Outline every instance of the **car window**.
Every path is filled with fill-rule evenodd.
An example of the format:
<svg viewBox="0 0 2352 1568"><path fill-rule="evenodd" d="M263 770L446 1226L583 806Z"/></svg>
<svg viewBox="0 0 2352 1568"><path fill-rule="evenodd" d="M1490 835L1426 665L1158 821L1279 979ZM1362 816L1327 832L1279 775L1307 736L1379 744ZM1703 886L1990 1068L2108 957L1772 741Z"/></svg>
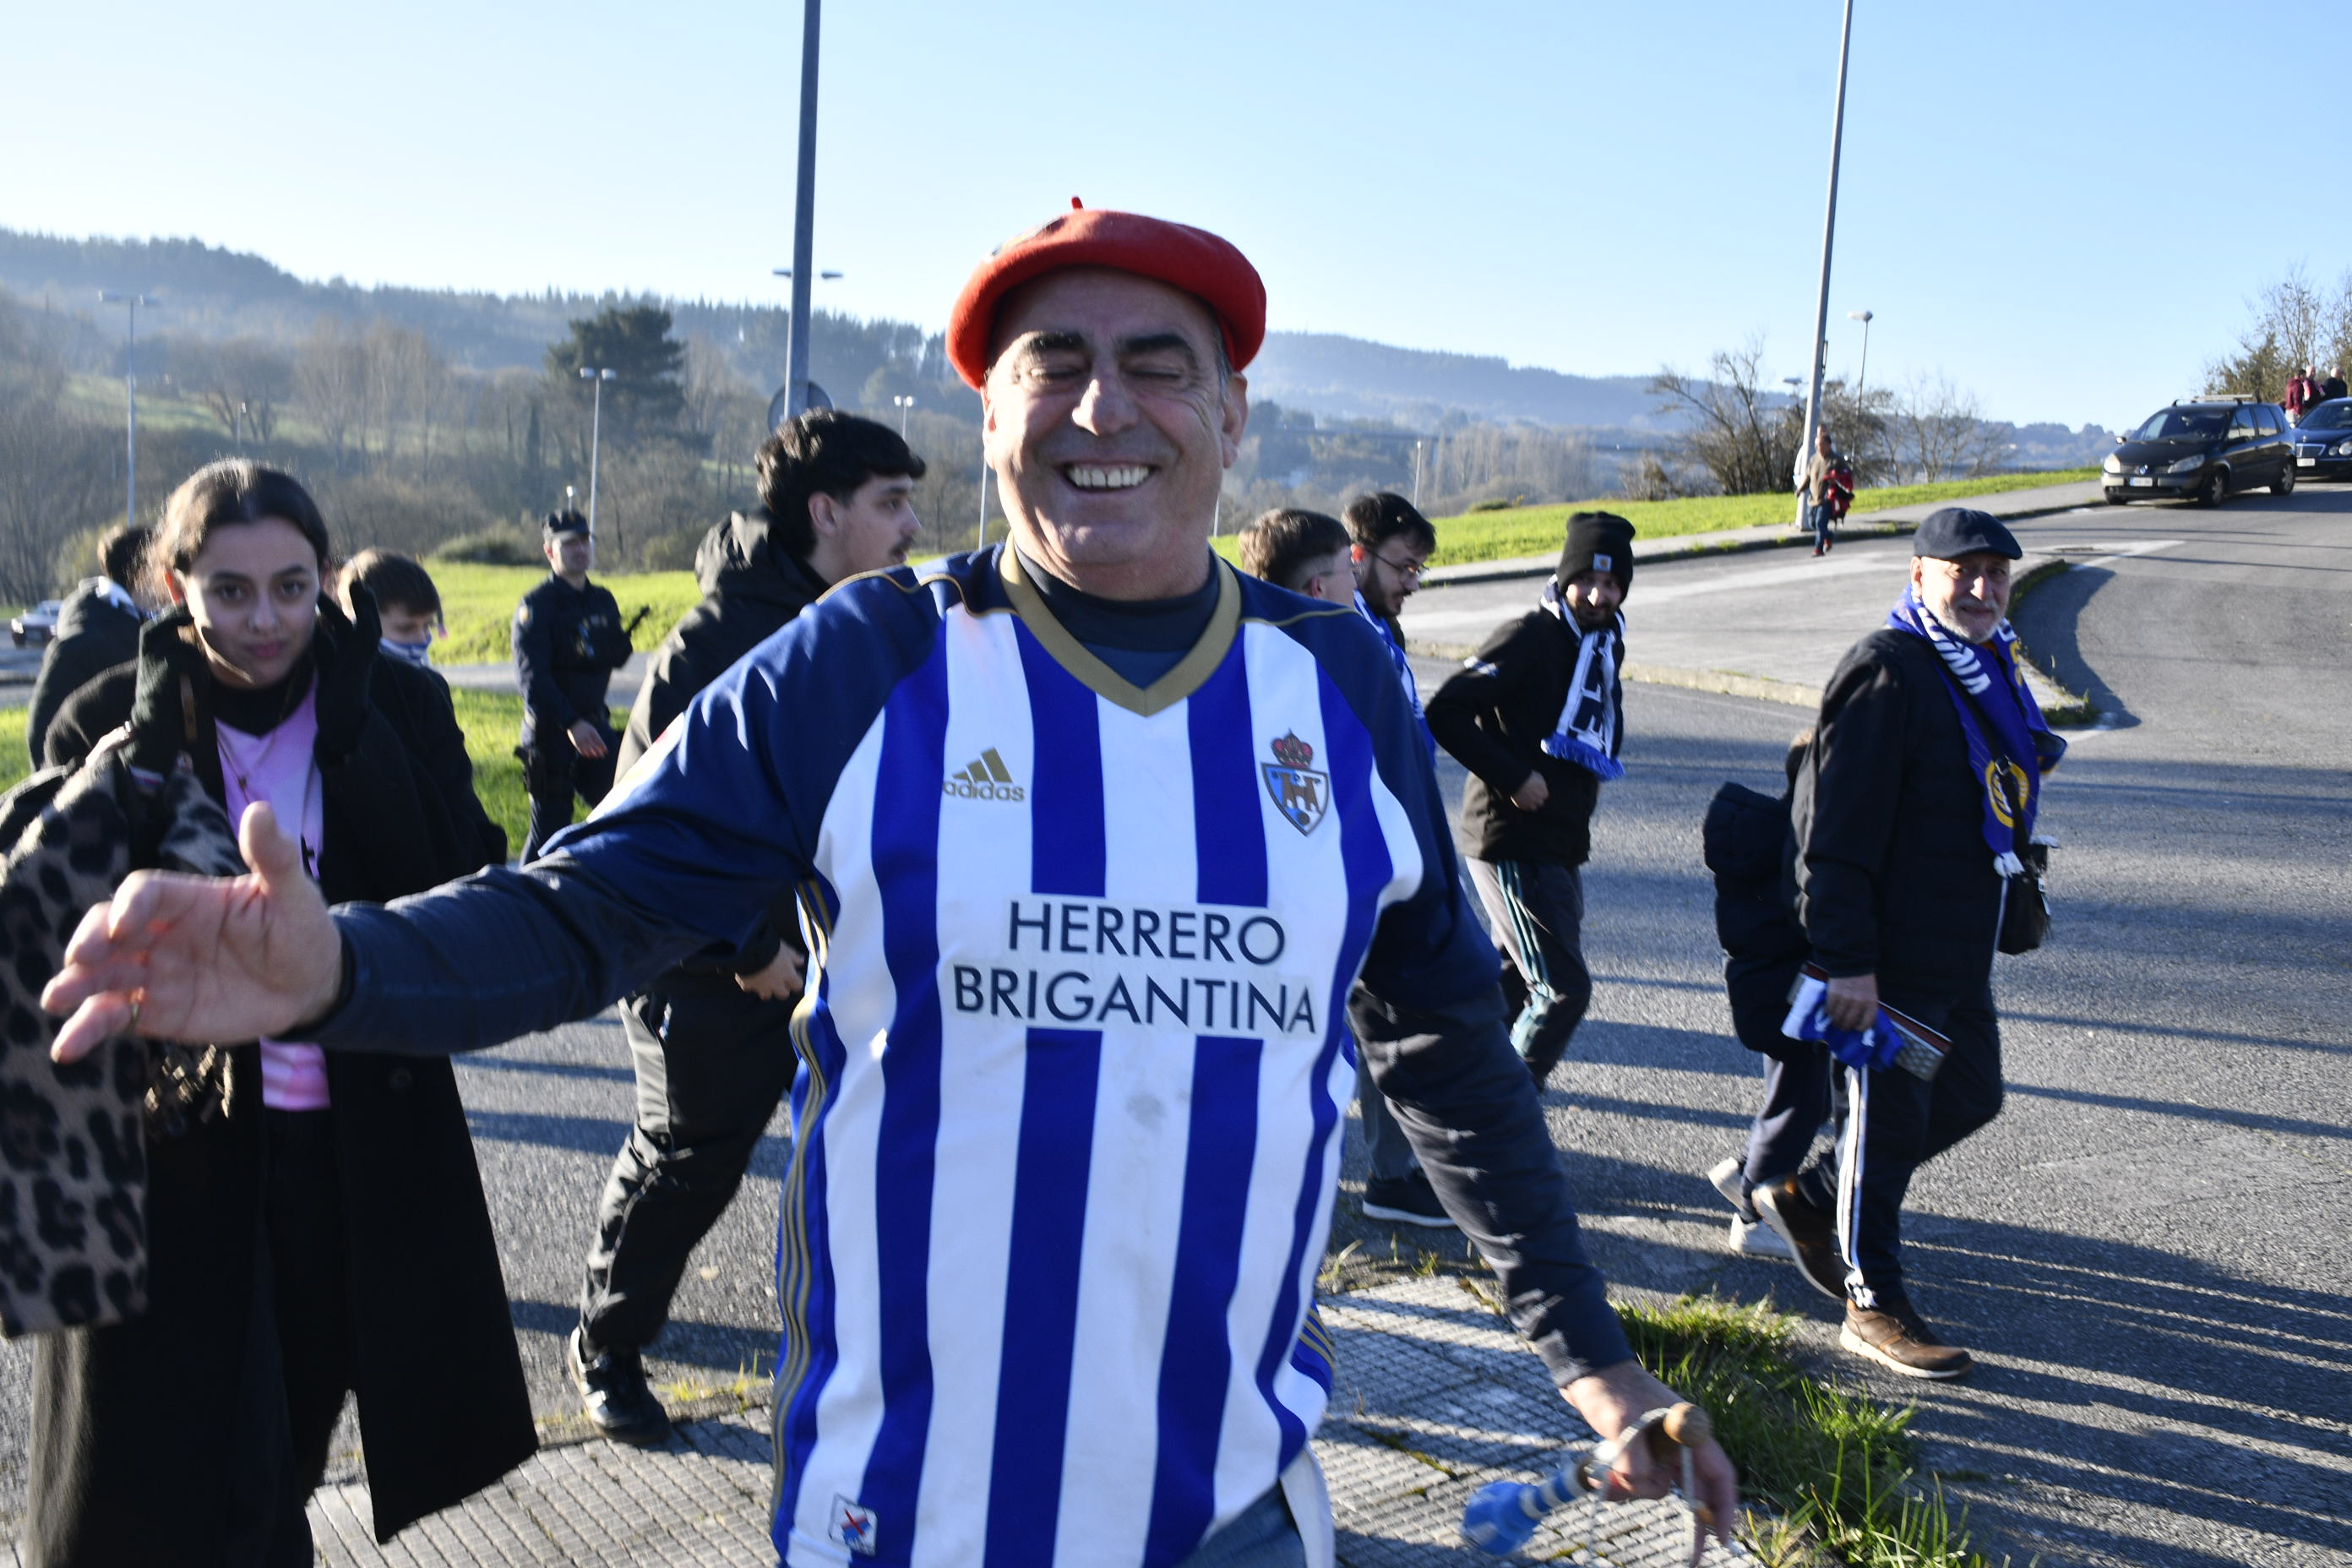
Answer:
<svg viewBox="0 0 2352 1568"><path fill-rule="evenodd" d="M2303 428L2326 430L2352 428L2352 400L2332 400L2317 405L2306 414L2302 423Z"/></svg>
<svg viewBox="0 0 2352 1568"><path fill-rule="evenodd" d="M2227 425L2228 411L2221 408L2175 407L2164 410L2150 417L2133 436L2132 439L2145 441L2189 439L2212 439L2221 436Z"/></svg>
<svg viewBox="0 0 2352 1568"><path fill-rule="evenodd" d="M2232 410L2229 428L2225 439L2232 442L2252 439L2254 433L2252 409L2247 405L2241 405Z"/></svg>
<svg viewBox="0 0 2352 1568"><path fill-rule="evenodd" d="M2283 432L2278 410L2271 405L2257 405L2254 410L2256 431L2263 437L2276 436Z"/></svg>

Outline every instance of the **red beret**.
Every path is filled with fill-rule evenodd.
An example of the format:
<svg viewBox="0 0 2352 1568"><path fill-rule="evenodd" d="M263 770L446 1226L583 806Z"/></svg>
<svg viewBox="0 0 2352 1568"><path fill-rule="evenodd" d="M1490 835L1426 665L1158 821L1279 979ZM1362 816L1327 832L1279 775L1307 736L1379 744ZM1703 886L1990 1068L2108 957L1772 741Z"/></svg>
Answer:
<svg viewBox="0 0 2352 1568"><path fill-rule="evenodd" d="M1145 216L1103 209L1078 209L1003 244L973 272L954 304L947 332L947 356L963 380L977 390L984 383L998 305L1005 292L1045 273L1073 267L1100 267L1139 274L1192 294L1204 304L1220 324L1229 362L1236 371L1246 365L1263 344L1266 296L1260 275L1234 246L1206 230Z"/></svg>

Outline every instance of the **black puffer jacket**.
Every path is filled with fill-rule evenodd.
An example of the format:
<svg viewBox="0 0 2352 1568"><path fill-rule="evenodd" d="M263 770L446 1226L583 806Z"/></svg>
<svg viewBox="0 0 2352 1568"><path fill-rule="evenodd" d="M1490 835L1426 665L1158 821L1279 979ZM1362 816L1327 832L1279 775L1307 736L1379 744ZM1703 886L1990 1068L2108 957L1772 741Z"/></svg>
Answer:
<svg viewBox="0 0 2352 1568"><path fill-rule="evenodd" d="M1601 781L1591 771L1543 752L1543 742L1556 731L1574 673L1580 643L1559 616L1539 607L1496 630L1469 662L1442 686L1426 705L1425 718L1434 740L1469 770L1460 829L1465 853L1483 860L1542 860L1580 867L1590 857L1590 820L1598 802ZM1541 772L1549 793L1540 812L1523 812L1508 799L1531 772Z"/></svg>
<svg viewBox="0 0 2352 1568"><path fill-rule="evenodd" d="M632 710L616 759L619 775L626 773L703 689L822 596L829 586L803 562L774 547L772 513L759 507L714 526L697 552L697 574L706 597L676 625L655 653ZM775 958L779 931L797 948L796 923L787 905L772 912L771 922L727 963L692 963L670 973L656 989L677 989L688 977L754 973Z"/></svg>
<svg viewBox="0 0 2352 1568"><path fill-rule="evenodd" d="M1716 918L1719 942L1725 952L1727 991L1738 1038L1750 1049L1778 1056L1793 1045L1780 1033L1791 988L1808 951L1806 936L1792 910L1784 879L1785 846L1790 833L1789 797L1774 798L1736 783L1726 783L1712 799L1702 827L1704 861L1716 879Z"/></svg>
<svg viewBox="0 0 2352 1568"><path fill-rule="evenodd" d="M1978 993L1988 983L2001 910L2002 885L1982 831L1983 799L1941 660L1924 637L1887 627L1870 634L1851 648L1825 688L1811 754L1798 778L1792 802L1799 912L1818 961L1832 977L1874 973L1887 1001L1936 1020L1938 1004Z"/></svg>

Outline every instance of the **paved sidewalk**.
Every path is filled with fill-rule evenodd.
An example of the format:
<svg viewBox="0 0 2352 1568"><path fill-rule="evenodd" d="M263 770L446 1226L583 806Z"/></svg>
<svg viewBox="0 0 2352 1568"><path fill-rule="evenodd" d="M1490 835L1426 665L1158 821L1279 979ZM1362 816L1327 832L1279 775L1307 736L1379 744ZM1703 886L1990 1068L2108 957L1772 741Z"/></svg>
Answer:
<svg viewBox="0 0 2352 1568"><path fill-rule="evenodd" d="M1315 1447L1333 1496L1340 1563L1348 1568L1417 1568L1496 1563L1460 1542L1462 1506L1477 1488L1495 1479L1536 1479L1570 1443L1590 1439L1528 1349L1473 1280L1438 1275L1326 1298L1321 1311L1338 1348L1338 1384ZM340 1567L450 1568L471 1564L740 1565L764 1568L775 1561L765 1532L770 1447L763 1407L681 1426L667 1447L648 1452L595 1440L551 1448L464 1505L425 1520L381 1548L371 1538L367 1489L360 1482L321 1488L309 1509L320 1562ZM1589 1511L1578 1505L1545 1521L1520 1559L1659 1568L1687 1562L1689 1518L1678 1499L1604 1508L1595 1540L1584 1541ZM1744 1552L1716 1546L1706 1560L1715 1568L1755 1562ZM14 1546L0 1551L0 1565L21 1568Z"/></svg>

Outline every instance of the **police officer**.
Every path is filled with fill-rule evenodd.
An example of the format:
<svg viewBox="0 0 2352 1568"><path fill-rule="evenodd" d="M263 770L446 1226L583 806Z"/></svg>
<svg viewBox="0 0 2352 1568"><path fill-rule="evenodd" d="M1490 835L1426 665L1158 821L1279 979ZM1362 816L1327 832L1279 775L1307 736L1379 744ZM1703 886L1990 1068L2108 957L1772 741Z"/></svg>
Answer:
<svg viewBox="0 0 2352 1568"><path fill-rule="evenodd" d="M605 697L611 673L628 659L635 620L625 627L612 593L588 581L595 546L587 520L574 510L547 517L541 537L551 574L522 598L512 624L511 645L525 710L517 755L523 762L531 807L523 860L533 859L549 838L572 822L574 793L594 806L612 785L616 734L610 726Z"/></svg>

